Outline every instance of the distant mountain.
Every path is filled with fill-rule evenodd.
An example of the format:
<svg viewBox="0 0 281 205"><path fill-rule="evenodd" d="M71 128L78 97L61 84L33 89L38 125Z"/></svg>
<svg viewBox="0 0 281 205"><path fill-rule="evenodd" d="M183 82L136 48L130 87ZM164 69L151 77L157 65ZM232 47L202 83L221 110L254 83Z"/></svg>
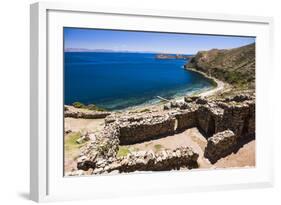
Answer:
<svg viewBox="0 0 281 205"><path fill-rule="evenodd" d="M67 48L66 47L65 52L109 52L114 53L112 52L121 53L156 53L158 52L150 51L137 51L121 50L105 49L93 49L77 48Z"/></svg>
<svg viewBox="0 0 281 205"><path fill-rule="evenodd" d="M125 50L121 50L105 49L94 49L78 48L65 48L64 52L103 52L120 53L144 53L159 54L159 52L157 51L137 51ZM166 55L170 54L170 53L161 52L161 54ZM171 54L173 55L186 55L184 54L178 54L174 53L176 54Z"/></svg>
<svg viewBox="0 0 281 205"><path fill-rule="evenodd" d="M66 47L65 52L115 52L114 50L106 49L93 49L77 48L67 48Z"/></svg>

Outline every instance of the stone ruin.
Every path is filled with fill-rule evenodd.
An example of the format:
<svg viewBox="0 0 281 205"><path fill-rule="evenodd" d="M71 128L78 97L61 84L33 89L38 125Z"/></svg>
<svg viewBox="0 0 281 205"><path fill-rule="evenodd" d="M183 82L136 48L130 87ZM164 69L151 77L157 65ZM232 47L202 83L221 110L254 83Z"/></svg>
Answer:
<svg viewBox="0 0 281 205"><path fill-rule="evenodd" d="M196 168L198 156L191 148L185 147L179 148L175 150L166 150L160 153L148 152L134 152L123 158L118 158L117 155L119 145L125 145L137 143L177 133L192 127L197 127L208 140L204 155L212 164L221 158L226 156L235 150L239 144L255 137L255 96L243 95L238 95L231 98L208 100L204 98L196 97L186 97L184 102L172 102L164 105L164 110L160 112L154 112L131 114L111 114L105 118L105 126L101 135L94 140L83 150L80 158L78 159L77 168L84 170L93 169L93 174L110 172L116 170L120 172L165 170L178 169L179 167Z"/></svg>
<svg viewBox="0 0 281 205"><path fill-rule="evenodd" d="M116 125L119 129L120 133L118 137L121 145L127 145L142 142L166 135L174 133L175 124L176 118L168 114L150 113L148 114L140 114L128 115L117 117L105 118L105 122L107 125L112 123Z"/></svg>
<svg viewBox="0 0 281 205"><path fill-rule="evenodd" d="M178 122L177 130L190 128L191 127L195 127L199 128L202 133L208 138L214 134L220 132L224 131L228 129L232 130L239 138L246 138L255 135L255 98L248 95L239 95L231 98L227 98L222 100L208 100L203 98L197 97L189 97L185 98L185 102L188 109L181 109L179 104L179 109L175 112L171 112L171 115L173 115L177 118Z"/></svg>
<svg viewBox="0 0 281 205"><path fill-rule="evenodd" d="M221 158L231 154L235 147L237 143L237 137L232 131L228 130L221 132L215 134L211 137L208 140L207 146L205 149L204 156L209 159L210 162L213 163L220 159Z"/></svg>
<svg viewBox="0 0 281 205"><path fill-rule="evenodd" d="M94 167L91 160L88 165L88 162L84 160L83 162L78 162L78 168L86 171L90 168L94 168L92 174L96 174L107 173L117 171L120 173L124 172L145 171L162 171L166 170L179 169L185 167L188 169L197 168L198 166L197 162L198 154L193 152L190 148L186 147L182 147L174 150L164 150L158 153L154 153L153 151L140 151L131 153L124 157L105 159L96 162Z"/></svg>
<svg viewBox="0 0 281 205"><path fill-rule="evenodd" d="M187 147L183 147L173 150L164 150L159 153L155 153L152 151L148 152L140 151L131 153L124 157L117 157L118 148L120 143L121 129L115 124L118 122L107 124L100 135L87 146L82 150L81 157L77 161L77 167L78 169L86 171L93 168L93 174L104 173L116 171L121 172L144 171L150 171L165 170L178 169L182 167L185 167L189 169L198 167L197 161L198 157L198 153L194 153L192 149Z"/></svg>
<svg viewBox="0 0 281 205"><path fill-rule="evenodd" d="M218 160L236 151L244 144L250 140L255 138L255 96L245 95L242 94L220 100L208 100L204 98L194 97L185 97L185 106L190 107L187 109L182 109L183 105L179 102L178 108L178 112L172 113L178 121L178 125L177 130L186 129L193 127L197 127L208 140L208 144L205 150L204 156L212 163L214 163Z"/></svg>

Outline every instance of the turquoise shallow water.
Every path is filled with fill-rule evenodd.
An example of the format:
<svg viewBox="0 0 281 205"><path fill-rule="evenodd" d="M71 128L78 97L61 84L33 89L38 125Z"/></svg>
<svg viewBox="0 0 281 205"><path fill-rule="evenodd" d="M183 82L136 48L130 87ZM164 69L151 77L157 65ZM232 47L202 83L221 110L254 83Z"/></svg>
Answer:
<svg viewBox="0 0 281 205"><path fill-rule="evenodd" d="M65 52L64 63L64 98L65 104L71 104L77 101L87 104L93 104L111 110L117 110L139 105L144 104L154 103L159 101L156 96L160 96L169 99L185 95L190 93L208 89L213 86L211 81L203 76L197 73L183 69L186 60L179 60L175 59L169 60L161 60L155 59L155 54L141 53L107 53L85 52Z"/></svg>

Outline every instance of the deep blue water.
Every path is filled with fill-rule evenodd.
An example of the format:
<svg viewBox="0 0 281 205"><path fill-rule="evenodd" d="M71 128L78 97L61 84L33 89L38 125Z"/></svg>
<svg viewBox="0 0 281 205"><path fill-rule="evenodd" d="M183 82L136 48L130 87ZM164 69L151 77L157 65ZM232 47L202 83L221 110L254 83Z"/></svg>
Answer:
<svg viewBox="0 0 281 205"><path fill-rule="evenodd" d="M210 88L212 84L209 80L197 73L184 70L183 67L187 60L159 60L155 59L155 54L131 53L105 53L83 52L65 52L64 85L64 96L65 104L71 104L77 101L87 104L93 104L109 110L116 110L139 105L146 103L151 103L159 101L156 96L168 98L172 98L184 95L204 89Z"/></svg>

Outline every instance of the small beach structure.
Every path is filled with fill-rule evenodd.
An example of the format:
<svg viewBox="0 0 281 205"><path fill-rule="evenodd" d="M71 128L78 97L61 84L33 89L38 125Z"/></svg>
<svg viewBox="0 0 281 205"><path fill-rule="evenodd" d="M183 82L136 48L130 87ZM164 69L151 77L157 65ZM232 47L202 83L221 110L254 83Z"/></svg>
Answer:
<svg viewBox="0 0 281 205"><path fill-rule="evenodd" d="M163 101L169 102L170 100L164 98L160 96L155 96L158 98Z"/></svg>

